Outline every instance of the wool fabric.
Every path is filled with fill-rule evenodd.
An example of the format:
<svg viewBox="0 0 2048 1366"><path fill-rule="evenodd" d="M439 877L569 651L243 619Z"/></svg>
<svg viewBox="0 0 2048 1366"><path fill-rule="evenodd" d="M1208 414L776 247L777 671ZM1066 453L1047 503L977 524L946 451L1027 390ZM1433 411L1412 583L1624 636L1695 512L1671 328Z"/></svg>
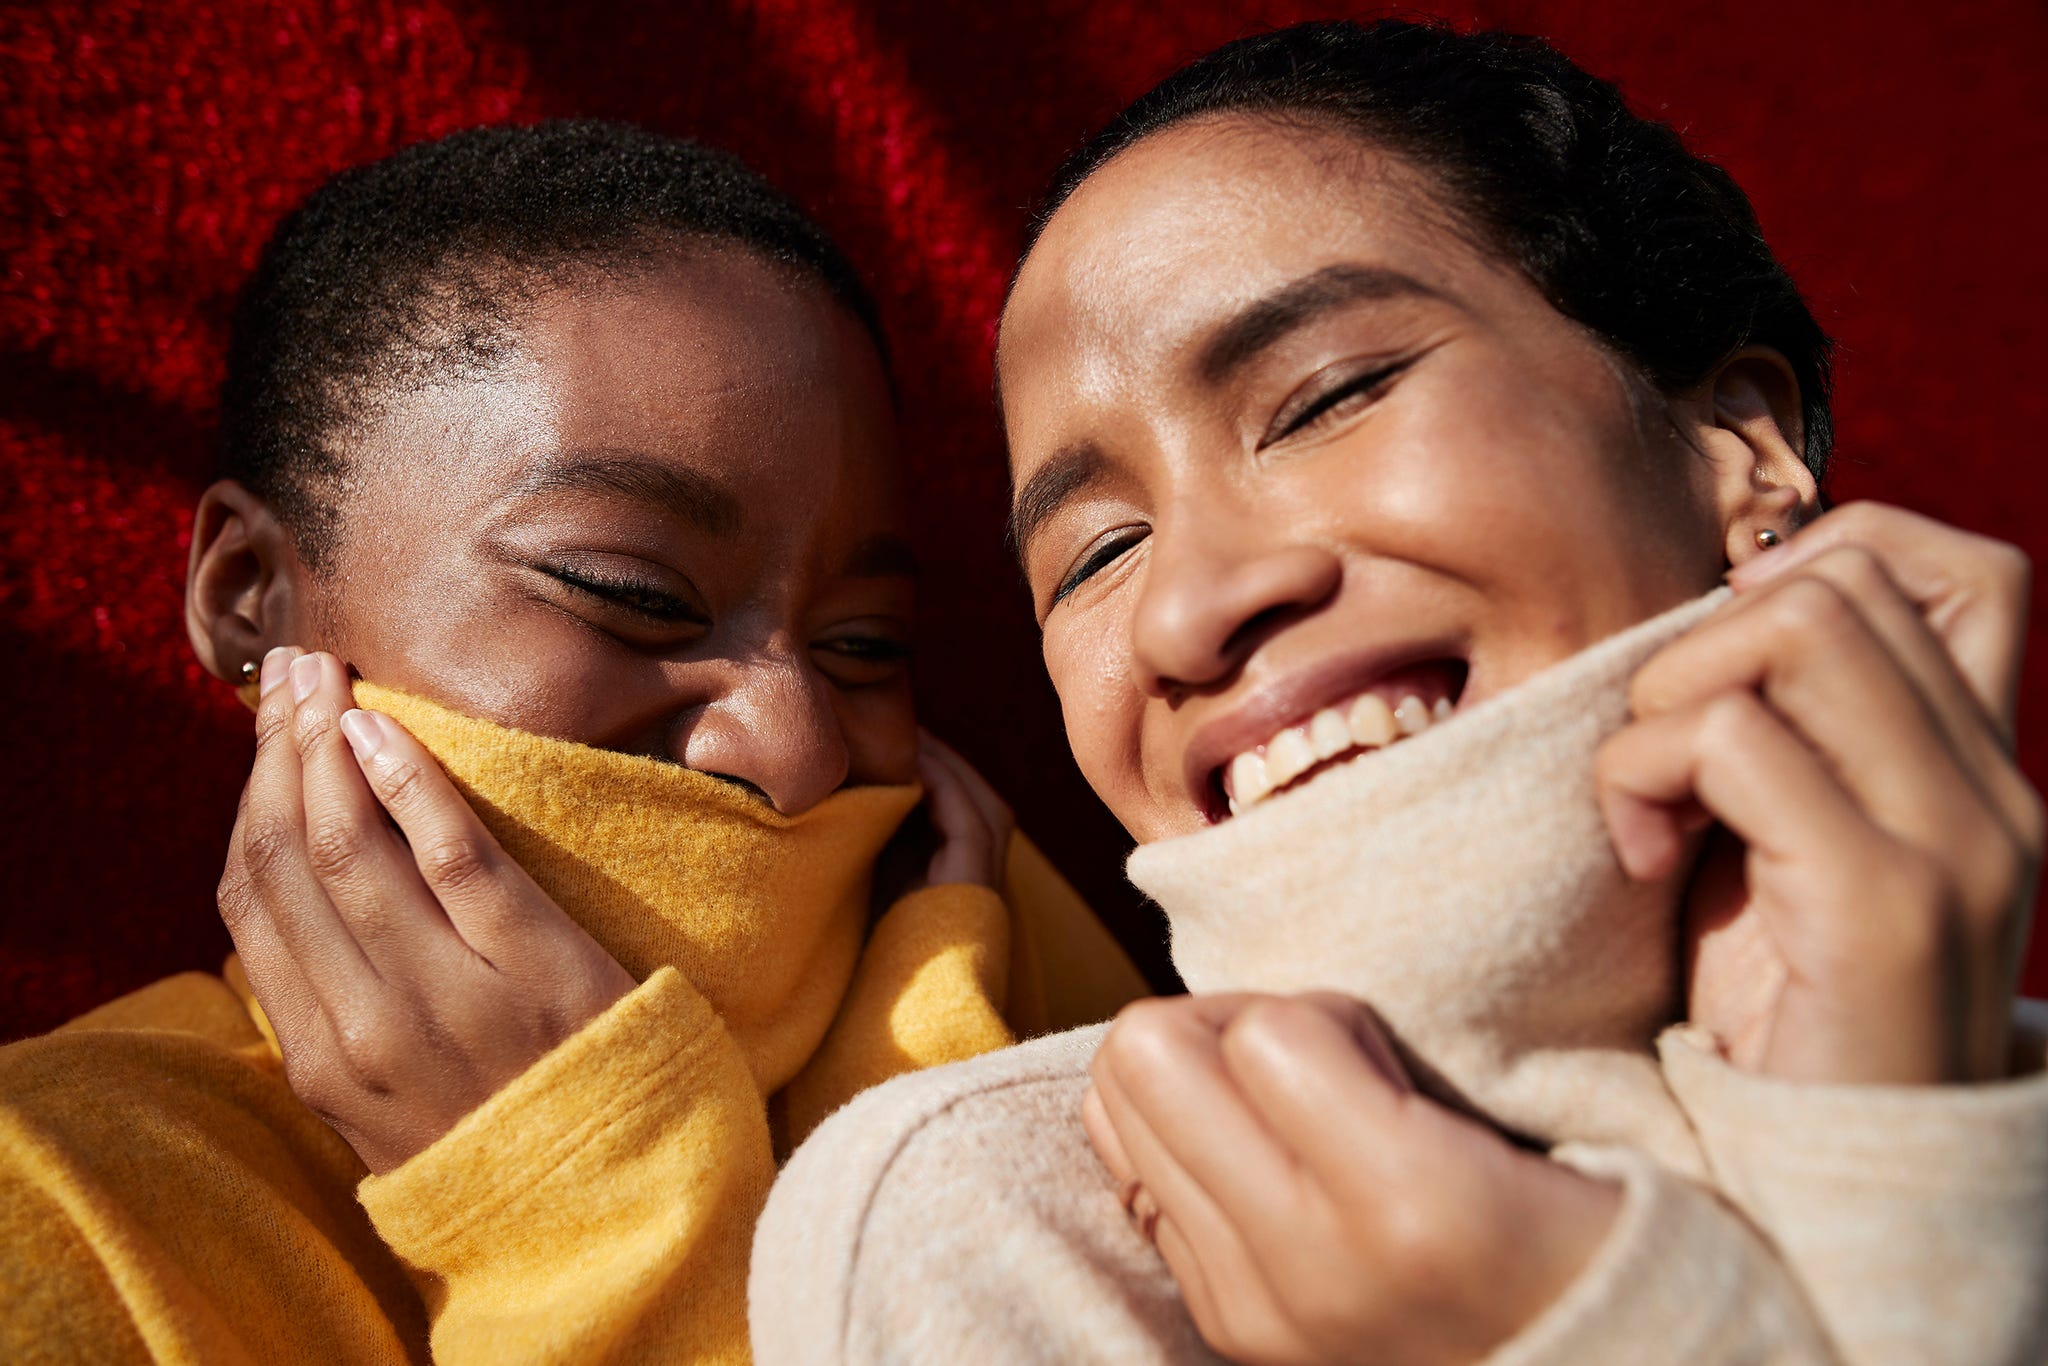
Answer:
<svg viewBox="0 0 2048 1366"><path fill-rule="evenodd" d="M184 973L112 1003L51 1034L0 1049L0 1357L10 1360L585 1362L744 1362L747 1247L782 1148L857 1090L902 1070L965 1058L1038 1030L1103 1016L1143 990L1142 982L1063 882L1020 837L1009 850L1006 893L962 883L925 887L891 905L869 932L868 882L875 855L917 798L915 788L849 789L799 817L781 817L726 785L681 768L509 730L367 684L357 695L412 728L534 880L642 981L639 986L397 1169L371 1178L344 1142L291 1094L275 1040L233 959L222 977ZM1076 989L1051 991L1045 965L1074 956L1098 963Z"/></svg>
<svg viewBox="0 0 2048 1366"><path fill-rule="evenodd" d="M1194 992L1336 990L1372 1003L1432 1089L1545 1146L1569 1140L1627 1143L1686 1173L1702 1170L1696 1141L1657 1070L1654 1039L1679 1014L1677 875L1653 886L1630 881L1615 859L1594 797L1594 752L1628 718L1627 683L1644 661L1722 604L1724 588L1615 635L1508 691L1199 833L1138 847L1127 863L1131 880L1163 909L1171 926L1174 963Z"/></svg>
<svg viewBox="0 0 2048 1366"><path fill-rule="evenodd" d="M1599 1250L1561 1297L1488 1359L1488 1366L1810 1363L2024 1366L2048 1355L2048 1087L2037 1028L2022 1019L2012 1080L1978 1087L1841 1087L1789 1083L1736 1071L1699 1032L1679 1023L1677 884L1634 885L1620 873L1593 797L1593 754L1627 715L1627 682L1645 659L1719 606L1718 592L1603 641L1508 692L1198 834L1138 849L1128 868L1170 917L1175 963L1196 991L1334 989L1367 999L1392 1027L1424 1085L1622 1189L1621 1211ZM783 1170L756 1232L750 1312L762 1366L943 1360L1179 1362L1207 1356L1170 1274L1128 1221L1079 1121L1098 1029L1082 1029L894 1081L867 1092L819 1128Z"/></svg>

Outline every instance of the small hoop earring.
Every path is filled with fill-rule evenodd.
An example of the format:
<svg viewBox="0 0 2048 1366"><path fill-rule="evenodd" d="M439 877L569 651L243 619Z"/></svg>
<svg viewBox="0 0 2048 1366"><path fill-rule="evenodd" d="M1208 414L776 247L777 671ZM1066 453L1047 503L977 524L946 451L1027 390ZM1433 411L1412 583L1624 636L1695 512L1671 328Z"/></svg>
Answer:
<svg viewBox="0 0 2048 1366"><path fill-rule="evenodd" d="M260 670L258 664L252 661L244 661L240 667L241 680L244 685L252 684L257 682L260 674Z"/></svg>
<svg viewBox="0 0 2048 1366"><path fill-rule="evenodd" d="M1783 538L1775 529L1765 528L1756 532L1754 539L1758 547L1763 550L1771 549L1781 544Z"/></svg>

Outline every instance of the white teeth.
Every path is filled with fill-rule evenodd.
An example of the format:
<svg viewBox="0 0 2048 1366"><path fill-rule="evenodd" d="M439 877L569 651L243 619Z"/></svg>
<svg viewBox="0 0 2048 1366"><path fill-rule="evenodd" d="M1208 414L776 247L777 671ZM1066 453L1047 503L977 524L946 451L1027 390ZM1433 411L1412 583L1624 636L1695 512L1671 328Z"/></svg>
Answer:
<svg viewBox="0 0 2048 1366"><path fill-rule="evenodd" d="M1421 732L1453 715L1454 705L1447 697L1430 705L1412 693L1392 707L1382 696L1368 692L1355 697L1347 706L1324 708L1306 723L1281 732L1266 743L1263 753L1246 752L1235 756L1225 771L1222 783L1230 815L1240 814L1320 763L1358 748L1376 749Z"/></svg>
<svg viewBox="0 0 2048 1366"><path fill-rule="evenodd" d="M1401 734L1392 710L1384 700L1375 694L1368 693L1360 696L1351 704L1346 718L1351 739L1357 744L1372 747L1385 746Z"/></svg>
<svg viewBox="0 0 2048 1366"><path fill-rule="evenodd" d="M1344 714L1331 707L1319 712L1313 717L1309 727L1309 738L1318 761L1330 758L1354 745Z"/></svg>
<svg viewBox="0 0 2048 1366"><path fill-rule="evenodd" d="M1260 755L1248 752L1238 755L1231 763L1228 778L1233 811L1253 804L1265 796L1273 784L1268 779L1266 762Z"/></svg>
<svg viewBox="0 0 2048 1366"><path fill-rule="evenodd" d="M1282 732L1267 744L1264 758L1267 778L1271 786L1277 787L1285 784L1315 764L1316 755L1305 728L1297 727Z"/></svg>

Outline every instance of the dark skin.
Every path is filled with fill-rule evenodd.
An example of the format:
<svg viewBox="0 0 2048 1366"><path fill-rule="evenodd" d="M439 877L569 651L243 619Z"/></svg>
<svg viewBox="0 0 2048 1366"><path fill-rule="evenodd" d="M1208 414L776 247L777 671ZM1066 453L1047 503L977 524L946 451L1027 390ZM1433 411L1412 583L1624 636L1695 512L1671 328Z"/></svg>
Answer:
<svg viewBox="0 0 2048 1366"><path fill-rule="evenodd" d="M941 842L928 879L994 882L1008 831L1008 811L957 756L916 728L908 672L916 571L900 523L892 399L870 337L823 289L742 251L705 247L623 280L568 279L539 295L517 324L514 352L491 372L395 395L357 440L333 555L314 570L264 502L232 482L209 488L196 515L187 625L203 663L226 680L260 659L259 750L230 847L219 903L258 998L277 1031L293 1088L379 1172L400 1163L628 991L635 983L504 855L424 751L389 718L353 710L349 672L512 727L681 764L744 786L783 813L803 812L843 786L925 781Z"/></svg>
<svg viewBox="0 0 2048 1366"><path fill-rule="evenodd" d="M1515 269L1472 245L1427 174L1353 138L1226 115L1159 132L1104 166L1057 212L1020 273L1003 321L999 354L1022 552L1077 762L1097 792L1140 841L1186 834L1222 817L1209 784L1218 764L1371 681L1371 659L1455 658L1468 705L1733 574L1737 599L1641 670L1630 693L1636 719L1601 752L1600 798L1623 870L1649 881L1677 872L1711 822L1725 830L1693 880L1691 1012L1740 1067L1804 1083L1941 1084L2003 1075L2011 999L2042 846L2042 807L2009 753L2028 568L2016 551L1889 508L1845 508L1763 554L1759 532L1785 537L1818 514L1789 367L1768 349L1739 350L1692 392L1655 395ZM1487 1356L1560 1296L1604 1240L1619 1204L1615 1188L1519 1148L1417 1091L1366 1003L1317 995L1184 997L1128 1007L1098 1052L1083 1118L1108 1168L1140 1188L1148 1226L1210 1345L1248 1362L1463 1362Z"/></svg>

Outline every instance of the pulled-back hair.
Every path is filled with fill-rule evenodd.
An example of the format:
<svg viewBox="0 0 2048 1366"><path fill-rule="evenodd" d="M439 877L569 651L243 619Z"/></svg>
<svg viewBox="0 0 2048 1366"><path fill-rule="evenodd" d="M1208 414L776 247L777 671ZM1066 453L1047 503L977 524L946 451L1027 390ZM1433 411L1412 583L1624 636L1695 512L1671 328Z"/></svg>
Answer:
<svg viewBox="0 0 2048 1366"><path fill-rule="evenodd" d="M1061 164L1027 232L1027 252L1057 208L1093 173L1122 151L1154 133L1207 115L1245 114L1306 123L1357 135L1435 175L1456 218L1539 287L1559 311L1590 329L1667 394L1694 387L1739 348L1758 344L1783 354L1800 386L1806 464L1821 477L1832 445L1830 341L1765 241L1749 200L1724 170L1688 152L1672 128L1632 113L1616 86L1583 70L1540 39L1498 32L1459 33L1441 24L1387 21L1306 23L1229 43L1176 71L1134 102Z"/></svg>
<svg viewBox="0 0 2048 1366"><path fill-rule="evenodd" d="M331 178L277 228L237 303L223 388L219 471L266 499L291 531L302 560L324 568L340 534L335 500L349 469L351 445L394 395L487 369L510 351L522 309L545 290L584 272L624 275L705 242L733 244L822 284L869 332L887 360L876 308L852 266L819 226L736 156L609 121L578 120L477 128L411 147Z"/></svg>

